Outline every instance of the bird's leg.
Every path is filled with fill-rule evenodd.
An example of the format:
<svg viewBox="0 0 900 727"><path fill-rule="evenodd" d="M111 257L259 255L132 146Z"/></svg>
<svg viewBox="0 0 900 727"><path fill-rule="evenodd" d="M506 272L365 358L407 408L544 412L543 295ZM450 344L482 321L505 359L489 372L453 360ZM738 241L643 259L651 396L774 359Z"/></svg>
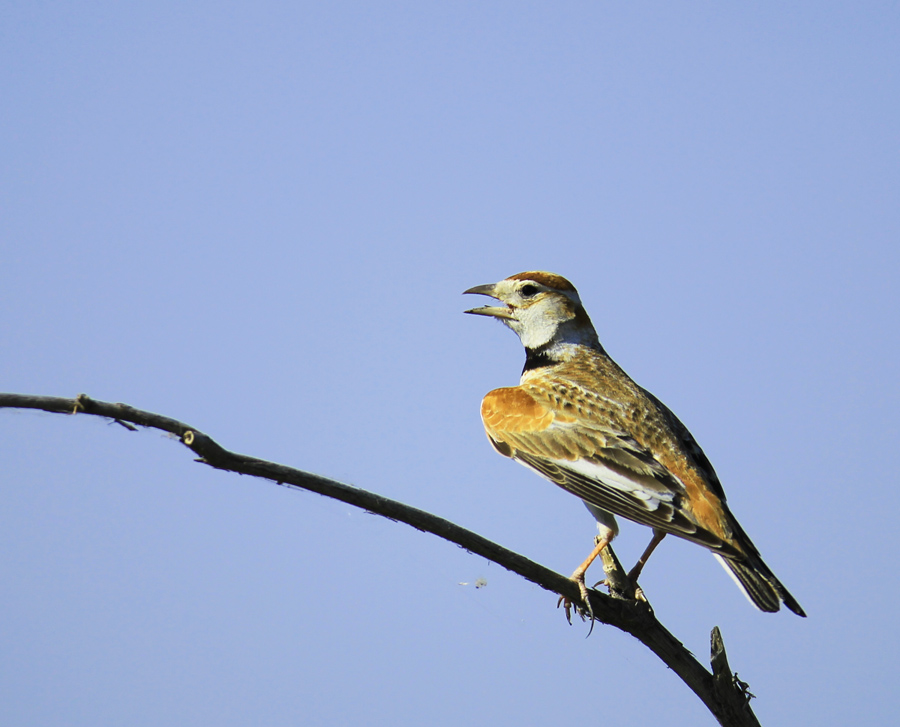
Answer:
<svg viewBox="0 0 900 727"><path fill-rule="evenodd" d="M610 587L611 594L615 593L634 600L648 602L637 581L644 566L652 553L666 535L664 531L655 530L652 539L634 567L625 575L611 548L607 548L602 554L607 578L597 583L594 587L602 584Z"/></svg>
<svg viewBox="0 0 900 727"><path fill-rule="evenodd" d="M587 588L585 584L585 573L593 562L607 546L612 539L608 537L598 537L594 547L590 554L578 568L577 568L570 577L578 586L582 600L586 608L588 614L593 624L593 614ZM561 597L558 602L557 608L560 604L564 604L565 609L568 622L571 623L571 601L565 597Z"/></svg>
<svg viewBox="0 0 900 727"><path fill-rule="evenodd" d="M635 565L628 574L628 577L637 590L637 581L644 567L650 556L655 549L667 534L660 530L654 530L653 537L643 553L640 557Z"/></svg>

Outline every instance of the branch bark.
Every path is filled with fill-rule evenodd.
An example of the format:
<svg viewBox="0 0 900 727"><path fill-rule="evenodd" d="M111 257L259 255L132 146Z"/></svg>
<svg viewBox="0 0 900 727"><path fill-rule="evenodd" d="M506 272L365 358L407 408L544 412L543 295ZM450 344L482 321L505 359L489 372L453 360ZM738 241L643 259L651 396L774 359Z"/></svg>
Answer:
<svg viewBox="0 0 900 727"><path fill-rule="evenodd" d="M579 613L587 613L587 603L582 605L578 587L570 579L455 524L424 511L361 489L310 473L226 450L203 432L180 421L123 404L99 401L82 394L73 399L53 397L0 393L0 408L34 409L71 415L81 413L108 418L133 431L138 426L157 429L174 435L198 456L198 461L217 469L268 479L280 485L315 492L441 537L489 560L552 592L580 605ZM700 699L723 727L760 727L749 705L750 692L730 669L719 629L715 626L711 635L711 672L706 670L678 639L659 622L648 603L624 597L613 589L613 596L589 590L590 610L595 620L615 627L633 636L658 656ZM614 572L611 581L616 582L616 569L621 570L613 553L604 562L605 568Z"/></svg>

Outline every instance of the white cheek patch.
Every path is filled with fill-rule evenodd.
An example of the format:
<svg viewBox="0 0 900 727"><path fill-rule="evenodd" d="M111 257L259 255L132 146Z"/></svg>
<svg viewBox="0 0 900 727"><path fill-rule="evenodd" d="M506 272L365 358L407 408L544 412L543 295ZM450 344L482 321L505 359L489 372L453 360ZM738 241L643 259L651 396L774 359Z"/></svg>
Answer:
<svg viewBox="0 0 900 727"><path fill-rule="evenodd" d="M548 311L536 306L532 306L526 309L519 309L519 328L514 327L523 345L527 348L535 349L545 345L553 339L557 331L559 323L554 317L548 317Z"/></svg>
<svg viewBox="0 0 900 727"><path fill-rule="evenodd" d="M573 461L556 461L557 466L574 472L594 481L601 482L608 487L614 488L642 502L647 511L655 511L662 505L672 505L676 494L669 491L652 491L647 489L640 484L609 468L600 463L580 459Z"/></svg>

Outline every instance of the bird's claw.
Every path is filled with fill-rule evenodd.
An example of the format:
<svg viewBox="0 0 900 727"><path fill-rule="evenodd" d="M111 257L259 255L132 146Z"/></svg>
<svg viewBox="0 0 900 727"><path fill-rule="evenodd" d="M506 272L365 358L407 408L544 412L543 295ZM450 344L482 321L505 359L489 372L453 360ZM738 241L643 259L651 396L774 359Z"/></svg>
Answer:
<svg viewBox="0 0 900 727"><path fill-rule="evenodd" d="M574 606L576 614L580 616L582 620L590 619L591 625L588 636L592 632L594 623L594 616L587 587L584 582L583 575L580 579L575 575L571 579L578 585L582 603L581 606L565 596L561 596L558 601L557 608L563 605L566 615L567 621L571 626L571 613Z"/></svg>
<svg viewBox="0 0 900 727"><path fill-rule="evenodd" d="M563 605L565 612L567 621L570 626L572 624L571 617L571 612L573 605L571 600L564 596L560 596L557 603L557 608ZM577 612L577 606L576 608L576 614Z"/></svg>
<svg viewBox="0 0 900 727"><path fill-rule="evenodd" d="M638 578L643 567L643 563L640 563L628 573L628 580L632 587L634 600L646 603L649 603L642 589L638 583Z"/></svg>
<svg viewBox="0 0 900 727"><path fill-rule="evenodd" d="M629 573L628 579L634 594L627 594L629 595L633 595L633 599L640 602L649 603L642 589L634 578L633 579ZM610 592L612 593L612 585L608 579L602 579L593 585L594 590L595 589L600 586L605 586L610 588Z"/></svg>

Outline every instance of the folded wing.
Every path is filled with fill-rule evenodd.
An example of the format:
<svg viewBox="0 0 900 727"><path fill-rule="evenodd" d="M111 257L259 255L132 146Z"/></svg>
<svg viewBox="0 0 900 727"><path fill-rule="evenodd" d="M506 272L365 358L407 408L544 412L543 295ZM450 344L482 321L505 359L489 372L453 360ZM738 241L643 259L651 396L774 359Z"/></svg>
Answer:
<svg viewBox="0 0 900 727"><path fill-rule="evenodd" d="M597 418L581 415L570 408L559 407L540 401L519 386L489 392L482 404L482 416L489 439L499 452L520 462L591 505L631 520L698 543L724 555L740 555L739 551L689 516L690 509L683 506L688 494L685 484L630 435L611 424L609 417Z"/></svg>

